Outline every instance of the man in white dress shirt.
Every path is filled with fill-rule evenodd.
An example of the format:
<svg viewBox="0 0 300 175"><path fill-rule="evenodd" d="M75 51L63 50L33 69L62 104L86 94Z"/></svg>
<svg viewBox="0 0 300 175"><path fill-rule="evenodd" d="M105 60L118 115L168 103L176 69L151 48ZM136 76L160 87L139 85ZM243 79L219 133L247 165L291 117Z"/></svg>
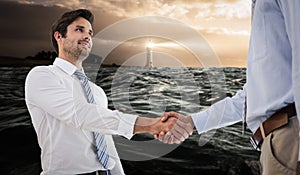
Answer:
<svg viewBox="0 0 300 175"><path fill-rule="evenodd" d="M300 0L252 0L252 29L251 33L247 69L247 81L242 90L237 93L233 98L228 97L212 105L209 109L200 112L189 117L179 116L179 122L175 125L184 123L185 128L190 132L195 128L200 133L213 129L233 124L240 121L245 121L253 133L251 141L255 148L261 148L261 154L260 161L262 166L261 173L264 175L292 175L296 174L300 175L300 170L298 161L300 160L299 147L299 115L296 114L300 112L300 9ZM172 130L167 135L159 137L165 142L169 143L178 142L172 137ZM175 113L166 114L162 120L167 119L169 115L174 117Z"/></svg>
<svg viewBox="0 0 300 175"><path fill-rule="evenodd" d="M88 81L94 100L94 104L88 103L86 94L80 81L74 74L78 70L84 73L82 66L82 61L87 57L91 50L92 46L93 27L92 29L93 16L90 11L84 9L80 9L66 13L52 25L52 40L54 47L58 53L58 58L54 61L53 65L47 66L39 66L32 69L27 76L25 86L25 95L26 103L32 119L33 125L38 137L38 141L41 148L42 175L77 174L103 174L122 175L124 172L115 147L113 142L112 135L121 135L129 139L136 133L147 132L154 135L162 131L168 131L175 123L177 119L175 118L166 122L162 122L157 118L149 118L126 114L118 111L112 111L107 108L108 104L106 95L100 87ZM106 169L97 158L95 140L92 132L96 132L104 135L104 139L107 145L107 152L110 158L108 167Z"/></svg>

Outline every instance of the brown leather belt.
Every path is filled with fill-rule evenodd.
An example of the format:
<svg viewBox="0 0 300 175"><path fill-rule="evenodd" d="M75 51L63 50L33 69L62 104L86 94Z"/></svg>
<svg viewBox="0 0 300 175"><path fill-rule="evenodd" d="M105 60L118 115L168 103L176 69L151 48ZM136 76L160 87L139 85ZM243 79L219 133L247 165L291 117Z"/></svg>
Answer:
<svg viewBox="0 0 300 175"><path fill-rule="evenodd" d="M279 128L288 124L288 119L291 117L296 115L296 112L295 103L293 103L281 109L276 112L265 121L262 124L265 135L266 138L270 133ZM260 128L258 128L256 132L253 135L250 140L252 144L255 149L259 150L261 145L263 141L263 138L262 133Z"/></svg>

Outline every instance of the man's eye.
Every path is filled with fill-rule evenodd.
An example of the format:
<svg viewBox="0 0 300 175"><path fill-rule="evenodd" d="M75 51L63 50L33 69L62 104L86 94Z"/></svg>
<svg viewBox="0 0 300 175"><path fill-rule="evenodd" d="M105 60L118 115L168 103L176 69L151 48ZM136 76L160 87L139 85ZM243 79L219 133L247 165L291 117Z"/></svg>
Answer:
<svg viewBox="0 0 300 175"><path fill-rule="evenodd" d="M77 28L76 31L83 32L83 29L79 28Z"/></svg>

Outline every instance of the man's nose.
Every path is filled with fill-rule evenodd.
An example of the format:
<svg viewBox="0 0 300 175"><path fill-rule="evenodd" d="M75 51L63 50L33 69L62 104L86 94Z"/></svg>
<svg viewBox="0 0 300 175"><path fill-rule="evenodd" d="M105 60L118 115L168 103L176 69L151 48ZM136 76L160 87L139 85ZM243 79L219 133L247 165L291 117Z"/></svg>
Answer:
<svg viewBox="0 0 300 175"><path fill-rule="evenodd" d="M84 36L84 40L89 41L91 40L91 37L89 35L85 35L87 36Z"/></svg>
<svg viewBox="0 0 300 175"><path fill-rule="evenodd" d="M84 37L83 35L84 39L84 40L89 41L91 40L91 37L89 33L84 33Z"/></svg>

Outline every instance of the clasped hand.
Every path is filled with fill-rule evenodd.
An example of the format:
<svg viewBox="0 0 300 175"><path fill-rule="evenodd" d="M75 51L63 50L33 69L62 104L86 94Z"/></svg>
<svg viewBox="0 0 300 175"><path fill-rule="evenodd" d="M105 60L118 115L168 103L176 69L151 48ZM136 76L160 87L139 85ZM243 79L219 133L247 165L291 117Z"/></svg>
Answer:
<svg viewBox="0 0 300 175"><path fill-rule="evenodd" d="M152 134L154 135L154 138L158 139L164 143L172 144L174 143L178 144L180 143L189 137L192 133L194 129L194 124L192 118L189 116L184 116L175 112L167 112L162 115L161 119L154 124L154 130Z"/></svg>

